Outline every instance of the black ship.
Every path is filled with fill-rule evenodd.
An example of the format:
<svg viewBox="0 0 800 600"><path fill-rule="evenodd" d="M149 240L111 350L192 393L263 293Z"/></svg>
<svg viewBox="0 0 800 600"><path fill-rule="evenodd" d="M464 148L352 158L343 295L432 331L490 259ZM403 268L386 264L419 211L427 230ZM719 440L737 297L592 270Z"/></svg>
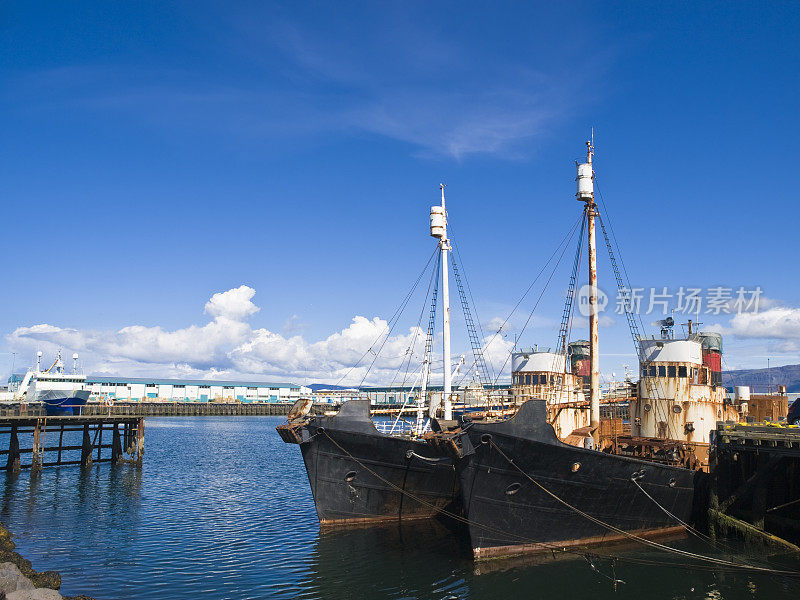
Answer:
<svg viewBox="0 0 800 600"><path fill-rule="evenodd" d="M626 306L627 321L640 356L642 372L647 374L643 400L631 398L630 402L652 418L635 418L636 439L629 435L625 444L619 444L624 422L611 423L614 435L601 435L600 411L595 218L597 214L593 188L592 143L588 142L588 160L578 166L578 200L584 202L583 223L559 339L560 350L566 358L566 345L584 229L588 230L589 283L589 402L564 402L558 393L551 399L529 399L513 415L462 421L461 426L443 430L429 437L430 444L454 457L459 478L461 501L474 555L478 559L579 546L583 547L685 531L693 515L696 450L708 445L707 440L691 441L696 431L688 415L706 415L709 424L722 414L718 390L696 379L703 372L700 342L694 339L671 340L669 322L662 340L651 340L646 354L630 306ZM548 413L562 414L566 411L576 411L566 422L576 424L588 416L588 423L560 441ZM663 424L661 437L643 437L655 421ZM621 293L624 288L607 235L607 244ZM530 375L512 382L523 389L529 383ZM567 381L566 360L561 381ZM686 422L677 428L679 418Z"/></svg>
<svg viewBox="0 0 800 600"><path fill-rule="evenodd" d="M439 438L437 446L442 449L441 440L448 440L455 455L464 513L467 520L474 557L480 559L576 546L588 546L627 539L628 535L645 536L683 531L679 521L688 522L691 515L694 492L694 472L688 469L577 447L561 442L548 422L545 400L529 400L523 404L514 416L504 421L476 421L466 424L456 432Z"/></svg>
<svg viewBox="0 0 800 600"><path fill-rule="evenodd" d="M430 313L419 387L416 391L416 403L408 409L415 417L413 422L402 419L405 406L386 432L379 430L371 419L369 399L355 399L345 402L338 411L329 415L316 416L311 414L311 401L300 401L285 423L277 428L284 442L299 444L307 472L320 525L345 525L428 518L441 513L458 511L458 480L452 458L441 453L425 441L431 422L429 418L441 408L445 419L452 419L452 376L450 360L450 324L448 266L449 241L447 237L444 185L441 185L441 206L432 206L430 214L430 236L437 238L438 259L431 273ZM443 367L443 388L441 399L432 397L427 406L432 344L440 276L442 285ZM453 266L464 311L468 311L467 300L453 260ZM413 356L413 340L407 356ZM403 425L395 430L396 423Z"/></svg>
<svg viewBox="0 0 800 600"><path fill-rule="evenodd" d="M345 402L334 416L290 415L289 421L277 428L284 441L299 444L307 472L320 524L326 526L378 523L387 521L430 518L445 509L451 509L458 499L458 484L453 462L449 457L442 456L423 440L410 436L391 435L379 432L370 417L369 400L356 399Z"/></svg>

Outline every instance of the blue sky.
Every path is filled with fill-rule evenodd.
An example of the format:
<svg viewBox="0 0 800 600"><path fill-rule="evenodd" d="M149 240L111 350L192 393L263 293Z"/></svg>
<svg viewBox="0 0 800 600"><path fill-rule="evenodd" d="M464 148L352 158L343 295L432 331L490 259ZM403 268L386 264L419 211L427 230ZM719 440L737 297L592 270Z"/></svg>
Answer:
<svg viewBox="0 0 800 600"><path fill-rule="evenodd" d="M29 365L35 349L80 351L87 371L98 373L211 376L221 374L337 381L380 331L433 249L427 229L428 207L437 201L439 181L446 181L450 218L483 324L504 318L578 215L574 192L574 160L582 156L588 132L594 126L597 178L634 287L762 287L765 301L759 316L703 315L702 322L726 332L726 365L735 368L800 362L800 283L797 276L798 220L793 188L796 150L800 8L790 3L429 3L194 3L4 3L0 8L0 170L6 291L0 305L0 372ZM565 260L519 343L553 346L568 274ZM604 374L635 360L623 319L611 315L601 332ZM421 297L390 344L401 355L419 315ZM527 298L505 335L512 341L535 299ZM601 288L615 290L605 259L601 258ZM396 365L389 360L376 377L388 378ZM468 350L457 334L455 352Z"/></svg>

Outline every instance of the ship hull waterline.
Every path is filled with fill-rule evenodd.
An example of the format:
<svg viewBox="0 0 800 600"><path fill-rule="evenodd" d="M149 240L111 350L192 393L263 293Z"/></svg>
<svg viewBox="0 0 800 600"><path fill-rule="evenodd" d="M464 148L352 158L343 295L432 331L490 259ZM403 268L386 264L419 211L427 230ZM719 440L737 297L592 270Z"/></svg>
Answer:
<svg viewBox="0 0 800 600"><path fill-rule="evenodd" d="M353 400L345 403L335 416L312 416L297 429L297 438L306 469L319 522L322 528L364 526L402 520L406 521L433 518L443 512L457 511L458 481L452 458L437 453L428 443L417 439L384 434L378 431L370 418L368 401ZM287 436L281 433L286 442Z"/></svg>
<svg viewBox="0 0 800 600"><path fill-rule="evenodd" d="M642 537L673 536L685 529L678 521L688 522L691 518L694 498L694 472L687 469L570 446L558 440L552 427L547 423L545 401L531 400L523 404L515 416L503 422L472 422L460 435L462 459L456 461L464 513L468 522L473 555L476 560L548 551L558 548L590 547ZM602 525L585 516L581 512L606 525Z"/></svg>
<svg viewBox="0 0 800 600"><path fill-rule="evenodd" d="M84 406L86 405L90 392L86 390L65 391L57 390L42 390L37 392L35 400L42 403L48 416L57 416L80 415Z"/></svg>

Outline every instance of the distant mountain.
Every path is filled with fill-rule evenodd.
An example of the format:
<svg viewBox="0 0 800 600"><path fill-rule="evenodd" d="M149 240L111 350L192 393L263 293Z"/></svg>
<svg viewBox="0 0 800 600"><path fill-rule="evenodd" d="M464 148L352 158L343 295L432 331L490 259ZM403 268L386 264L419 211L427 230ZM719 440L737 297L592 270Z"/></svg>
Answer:
<svg viewBox="0 0 800 600"><path fill-rule="evenodd" d="M788 392L800 392L800 364L760 369L750 369L723 371L723 383L724 387L749 386L753 392L760 393L766 392L769 386L774 392L777 385L785 385Z"/></svg>
<svg viewBox="0 0 800 600"><path fill-rule="evenodd" d="M320 383L313 384L307 385L312 391L316 392L320 390L341 390L352 389L351 387Z"/></svg>

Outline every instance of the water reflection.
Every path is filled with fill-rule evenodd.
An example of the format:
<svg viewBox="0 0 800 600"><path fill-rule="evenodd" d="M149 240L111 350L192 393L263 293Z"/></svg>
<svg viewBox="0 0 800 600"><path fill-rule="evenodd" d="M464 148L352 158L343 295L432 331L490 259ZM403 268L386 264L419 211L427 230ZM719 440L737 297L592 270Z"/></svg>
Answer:
<svg viewBox="0 0 800 600"><path fill-rule="evenodd" d="M363 529L319 531L308 482L298 447L283 444L274 429L280 419L255 417L230 418L149 418L147 429L147 452L143 467L98 465L86 472L77 467L49 468L33 479L28 472L0 474L0 517L14 533L21 553L32 560L35 568L60 570L63 577L63 594L86 594L102 599L156 598L160 600L281 599L427 600L536 598L663 599L718 598L729 600L798 598L798 586L778 577L724 574L663 565L670 557L636 548L617 551L655 564L639 565L595 559L593 567L580 556L556 560L543 556L473 563L464 530L435 520ZM609 577L625 580L615 591ZM709 551L682 541L697 552Z"/></svg>
<svg viewBox="0 0 800 600"><path fill-rule="evenodd" d="M304 597L334 600L351 596L356 589L361 600L393 598L442 598L463 597L468 590L464 577L465 567L471 563L470 550L465 538L435 520L413 523L320 532L311 555L310 572L301 585Z"/></svg>

